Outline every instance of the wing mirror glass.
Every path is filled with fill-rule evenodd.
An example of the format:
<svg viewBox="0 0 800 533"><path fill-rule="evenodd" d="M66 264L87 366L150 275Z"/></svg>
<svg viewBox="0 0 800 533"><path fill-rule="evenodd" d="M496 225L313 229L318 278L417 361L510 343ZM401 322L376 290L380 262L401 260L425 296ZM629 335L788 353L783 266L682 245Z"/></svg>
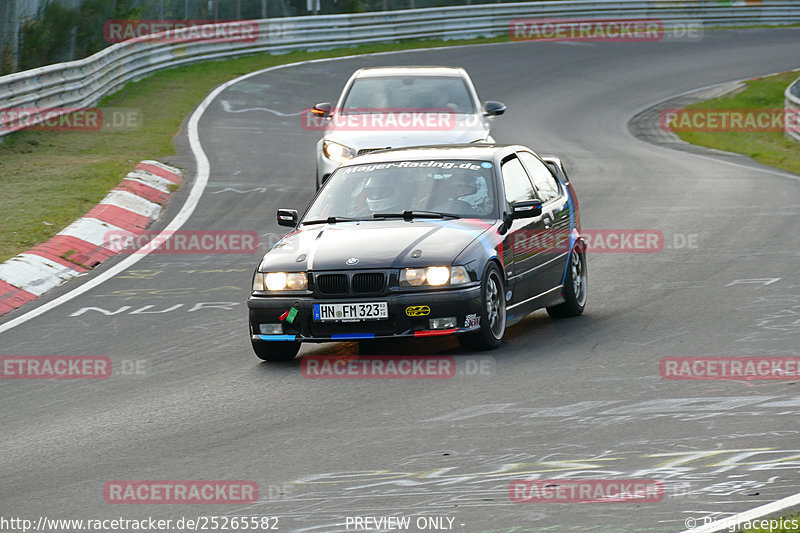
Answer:
<svg viewBox="0 0 800 533"><path fill-rule="evenodd" d="M504 114L507 108L505 104L501 102L495 101L486 101L484 104L484 114L488 116L498 116Z"/></svg>
<svg viewBox="0 0 800 533"><path fill-rule="evenodd" d="M284 226L293 228L297 226L298 218L298 214L297 210L291 209L277 209L277 222L279 226Z"/></svg>

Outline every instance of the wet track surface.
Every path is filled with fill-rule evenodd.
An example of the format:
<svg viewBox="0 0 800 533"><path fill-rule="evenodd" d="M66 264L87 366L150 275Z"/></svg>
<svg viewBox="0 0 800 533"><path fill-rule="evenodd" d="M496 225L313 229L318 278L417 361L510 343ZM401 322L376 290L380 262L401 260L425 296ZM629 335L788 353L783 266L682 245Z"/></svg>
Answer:
<svg viewBox="0 0 800 533"><path fill-rule="evenodd" d="M212 165L209 182L198 207L183 230L257 230L263 243L257 255L149 255L125 272L65 304L0 335L3 355L108 355L118 372L103 381L4 380L0 385L0 506L4 515L59 518L170 517L214 515L280 516L280 531L344 531L346 516L454 517L453 530L468 532L553 531L681 531L686 517L723 516L797 493L800 464L800 385L793 382L664 381L658 372L661 357L797 355L800 344L800 181L753 163L736 164L647 144L629 135L627 122L646 106L698 87L795 68L800 52L799 30L711 31L698 43L515 43L354 58L292 66L256 75L231 86L214 101L200 121L200 139ZM540 310L509 330L503 347L484 354L464 352L454 340L410 341L382 347L379 353L453 355L464 372L448 380L313 380L302 377L299 362L262 365L249 348L246 303L252 271L266 246L284 233L273 221L276 207L303 209L313 193L314 147L320 133L302 129L298 112L316 102L334 100L349 75L359 66L404 65L463 65L471 75L482 99L503 100L510 110L496 121L495 139L520 143L563 158L579 196L584 229L657 229L665 236L660 253L589 253L589 304L582 318L554 321ZM243 505L108 505L102 487L110 480L244 479L259 483L260 501ZM663 480L665 493L660 503L511 503L508 483L537 475L542 478L642 478ZM181 132L179 163L187 166L187 181L166 215L176 213L192 185L191 156ZM357 353L357 344L305 346L300 354ZM485 357L484 372L470 372L466 361ZM46 302L82 283L76 280L41 301Z"/></svg>

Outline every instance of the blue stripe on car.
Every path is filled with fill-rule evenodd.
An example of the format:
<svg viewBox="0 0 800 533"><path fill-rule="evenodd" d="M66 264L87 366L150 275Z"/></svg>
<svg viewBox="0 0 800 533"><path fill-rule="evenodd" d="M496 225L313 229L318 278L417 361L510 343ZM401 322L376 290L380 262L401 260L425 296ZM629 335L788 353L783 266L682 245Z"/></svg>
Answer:
<svg viewBox="0 0 800 533"><path fill-rule="evenodd" d="M267 341L295 341L297 335L265 335L261 334L257 336L262 340Z"/></svg>
<svg viewBox="0 0 800 533"><path fill-rule="evenodd" d="M331 339L342 340L346 340L367 339L376 337L374 333L355 333L353 334L332 334Z"/></svg>
<svg viewBox="0 0 800 533"><path fill-rule="evenodd" d="M568 203L570 211L570 237L569 254L567 262L564 273L562 277L562 286L566 281L567 273L570 266L571 252L576 241L576 236L574 214L574 205L573 201L572 196L568 187L564 186L567 192Z"/></svg>

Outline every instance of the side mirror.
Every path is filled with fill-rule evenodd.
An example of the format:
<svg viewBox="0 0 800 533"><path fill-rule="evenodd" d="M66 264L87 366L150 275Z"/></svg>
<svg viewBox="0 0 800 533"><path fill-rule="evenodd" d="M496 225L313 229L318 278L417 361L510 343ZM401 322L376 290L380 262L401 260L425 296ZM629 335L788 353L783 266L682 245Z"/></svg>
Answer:
<svg viewBox="0 0 800 533"><path fill-rule="evenodd" d="M501 102L495 101L486 101L484 104L484 114L488 116L498 116L504 114L507 108L505 104Z"/></svg>
<svg viewBox="0 0 800 533"><path fill-rule="evenodd" d="M277 222L279 226L284 226L293 228L297 226L298 220L298 212L293 209L277 209Z"/></svg>
<svg viewBox="0 0 800 533"><path fill-rule="evenodd" d="M318 103L311 109L311 113L322 117L326 117L330 116L332 107L330 103L325 102L323 103Z"/></svg>
<svg viewBox="0 0 800 533"><path fill-rule="evenodd" d="M513 219L532 218L541 215L542 211L542 201L537 199L538 200L531 200L514 202L513 207Z"/></svg>

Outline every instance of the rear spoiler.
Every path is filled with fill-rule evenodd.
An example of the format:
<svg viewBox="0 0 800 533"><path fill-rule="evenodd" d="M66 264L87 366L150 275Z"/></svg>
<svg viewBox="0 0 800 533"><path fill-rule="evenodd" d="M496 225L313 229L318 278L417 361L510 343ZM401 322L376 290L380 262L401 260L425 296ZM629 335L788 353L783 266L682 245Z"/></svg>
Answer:
<svg viewBox="0 0 800 533"><path fill-rule="evenodd" d="M565 183L569 185L570 182L561 160L559 157L550 155L540 155L540 157L555 174Z"/></svg>

